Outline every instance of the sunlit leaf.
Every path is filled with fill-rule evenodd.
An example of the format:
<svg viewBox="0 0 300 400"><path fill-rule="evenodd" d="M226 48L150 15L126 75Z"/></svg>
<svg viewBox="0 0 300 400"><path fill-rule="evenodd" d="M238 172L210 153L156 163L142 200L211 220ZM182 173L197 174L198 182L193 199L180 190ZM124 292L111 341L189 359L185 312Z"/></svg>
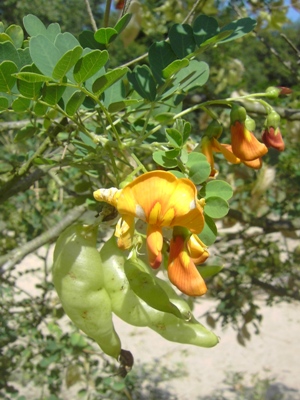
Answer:
<svg viewBox="0 0 300 400"><path fill-rule="evenodd" d="M206 214L204 214L205 220L205 224L203 229L201 233L198 235L201 240L208 246L212 245L215 242L218 232L217 228L212 218L211 218Z"/></svg>
<svg viewBox="0 0 300 400"><path fill-rule="evenodd" d="M93 85L93 92L98 94L99 95L121 78L128 72L128 68L126 67L120 67L122 68L117 68L108 72L107 73L96 80Z"/></svg>
<svg viewBox="0 0 300 400"><path fill-rule="evenodd" d="M176 60L174 61L165 68L164 68L162 72L162 76L166 79L167 79L179 72L181 70L189 65L189 60L187 59L184 59L180 60Z"/></svg>
<svg viewBox="0 0 300 400"><path fill-rule="evenodd" d="M106 50L101 51L99 50L93 50L86 54L76 62L73 73L76 82L81 83L85 81L91 77L107 63L109 56Z"/></svg>
<svg viewBox="0 0 300 400"><path fill-rule="evenodd" d="M123 15L114 27L114 28L118 33L119 34L124 30L130 21L132 17L132 14L128 13L124 15Z"/></svg>
<svg viewBox="0 0 300 400"><path fill-rule="evenodd" d="M41 20L37 17L31 14L27 14L23 19L23 23L26 30L29 35L32 36L42 35L46 35L47 31L47 30L45 26Z"/></svg>
<svg viewBox="0 0 300 400"><path fill-rule="evenodd" d="M46 37L42 35L38 35L31 38L30 43L29 41L30 54L33 61L37 67L43 74L47 76L51 76L54 68L59 60L61 56L60 52L54 44Z"/></svg>
<svg viewBox="0 0 300 400"><path fill-rule="evenodd" d="M118 33L114 28L108 27L106 28L101 28L96 31L94 35L95 40L100 43L106 45L107 45L110 43L117 37Z"/></svg>
<svg viewBox="0 0 300 400"><path fill-rule="evenodd" d="M182 136L180 132L176 129L172 128L167 128L166 130L166 134L167 138L172 146L177 147L181 147L183 142Z"/></svg>
<svg viewBox="0 0 300 400"><path fill-rule="evenodd" d="M78 46L73 49L66 52L58 62L54 68L52 75L54 79L61 80L66 74L76 63L79 59L82 53L82 46Z"/></svg>
<svg viewBox="0 0 300 400"><path fill-rule="evenodd" d="M222 218L228 214L229 208L227 201L220 197L214 196L213 196L206 198L205 201L204 211L209 217L214 218Z"/></svg>
<svg viewBox="0 0 300 400"><path fill-rule="evenodd" d="M63 32L65 33L61 33L56 36L54 44L57 49L58 49L60 53L60 57L61 57L67 52L71 50L81 45L80 44L79 42L71 33L67 32Z"/></svg>
<svg viewBox="0 0 300 400"><path fill-rule="evenodd" d="M222 26L221 32L224 31L228 31L232 30L233 31L230 36L220 41L220 43L224 43L229 41L234 40L243 36L250 32L254 29L256 25L256 21L254 19L250 18L246 17L248 18L244 18L234 21L223 27Z"/></svg>
<svg viewBox="0 0 300 400"><path fill-rule="evenodd" d="M203 189L203 194L201 190L200 194L205 198L212 197L216 196L221 197L225 200L229 200L232 196L233 194L233 190L231 186L231 185L224 181L218 180L212 180L207 183Z"/></svg>
<svg viewBox="0 0 300 400"><path fill-rule="evenodd" d="M206 266L198 265L197 268L202 277L205 279L213 276L220 272L224 267L219 265L204 265Z"/></svg>
<svg viewBox="0 0 300 400"><path fill-rule="evenodd" d="M21 65L20 60L19 54L13 43L9 41L7 41L3 43L0 43L0 63L2 63L4 61L11 61L16 64L16 66L20 68Z"/></svg>

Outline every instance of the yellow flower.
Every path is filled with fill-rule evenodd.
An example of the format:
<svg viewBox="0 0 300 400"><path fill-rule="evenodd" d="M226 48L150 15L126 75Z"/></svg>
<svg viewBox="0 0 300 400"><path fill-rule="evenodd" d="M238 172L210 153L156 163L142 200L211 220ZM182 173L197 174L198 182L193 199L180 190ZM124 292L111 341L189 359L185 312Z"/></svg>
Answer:
<svg viewBox="0 0 300 400"><path fill-rule="evenodd" d="M171 282L182 292L190 296L200 296L205 294L207 290L206 284L196 267L194 263L204 262L209 255L205 246L196 235L188 237L184 234L176 232L176 228L175 227L173 237L170 243L170 250L168 264L168 275Z"/></svg>
<svg viewBox="0 0 300 400"><path fill-rule="evenodd" d="M162 260L162 249L163 243L162 228L165 227L171 228L175 226L181 226L186 228L192 233L200 233L204 227L203 204L197 198L197 191L195 186L189 179L183 178L179 179L169 172L157 170L143 174L134 180L122 189L118 190L114 188L108 189L100 189L94 192L94 198L99 201L104 201L116 207L121 216L121 220L118 222L115 235L118 237L118 246L125 249L130 247L132 243L132 238L134 231L134 219L139 218L148 224L147 233L147 247L150 265L154 268L158 268Z"/></svg>
<svg viewBox="0 0 300 400"><path fill-rule="evenodd" d="M208 253L207 247L200 239L196 234L192 234L189 238L186 245L187 245L188 254L196 265L200 264L206 261L206 260L209 256L209 251Z"/></svg>

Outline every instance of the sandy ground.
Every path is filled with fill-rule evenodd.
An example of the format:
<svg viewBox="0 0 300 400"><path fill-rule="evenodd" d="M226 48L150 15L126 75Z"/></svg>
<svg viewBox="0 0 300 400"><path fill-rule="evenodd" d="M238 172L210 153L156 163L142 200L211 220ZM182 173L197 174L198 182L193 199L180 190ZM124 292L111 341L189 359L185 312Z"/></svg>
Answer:
<svg viewBox="0 0 300 400"><path fill-rule="evenodd" d="M173 400L225 400L229 399L278 400L300 400L300 303L286 303L275 305L271 308L267 307L261 302L263 319L260 329L260 334L256 335L252 332L251 339L245 347L239 345L236 339L236 332L230 327L223 329L218 326L213 330L220 338L220 343L212 349L207 349L167 342L156 333L146 328L135 328L116 318L115 324L122 341L122 347L131 351L135 357L134 374L145 374L145 365L150 366L151 372L147 382L152 382L152 388L145 389L145 393L152 393L151 399L160 400L164 399ZM240 392L244 386L253 387L264 381L269 390L266 397L260 394L255 397L247 397L243 393L239 397L230 389L234 388ZM205 324L204 313L215 305L215 301L204 297L194 310L194 315ZM17 283L31 294L35 289L35 284L39 279L39 274L35 274L33 278L29 280L26 276ZM33 255L29 255L17 269L25 269L35 266L41 261ZM237 376L237 372L242 377L233 385L228 384L229 380ZM167 381L162 378L162 370L167 377ZM65 394L64 399L72 398Z"/></svg>
<svg viewBox="0 0 300 400"><path fill-rule="evenodd" d="M226 399L235 398L229 389L231 385L225 383L235 373L242 373L243 379L236 384L239 385L244 384L251 387L260 380L270 380L267 398L272 399L300 399L300 343L299 339L300 327L300 304L280 304L272 308L262 307L263 320L260 335L253 334L245 348L236 342L236 332L228 326L225 330L218 328L214 330L220 337L220 343L212 349L206 349L167 342L161 338L154 332L148 330L129 327L120 321L116 321L116 327L122 334L122 340L125 348L130 349L135 356L135 368L140 368L144 362L158 362L178 372L178 363L182 371L183 376L157 385L162 389L166 389L180 400L215 399L216 394L222 394ZM194 315L199 316L205 311L214 305L213 301L203 300L202 304L197 305ZM265 397L256 397L260 400Z"/></svg>

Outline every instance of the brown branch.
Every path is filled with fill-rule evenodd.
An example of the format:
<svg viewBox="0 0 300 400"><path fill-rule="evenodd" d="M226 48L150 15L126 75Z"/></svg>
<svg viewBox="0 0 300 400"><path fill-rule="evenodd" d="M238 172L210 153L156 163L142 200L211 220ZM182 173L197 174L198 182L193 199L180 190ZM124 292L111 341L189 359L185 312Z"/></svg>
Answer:
<svg viewBox="0 0 300 400"><path fill-rule="evenodd" d="M10 130L18 130L28 125L31 121L29 119L27 120L16 121L2 122L0 124L0 132L4 132ZM44 120L45 119L37 119L36 122L38 124L43 124Z"/></svg>
<svg viewBox="0 0 300 400"><path fill-rule="evenodd" d="M240 222L245 224L249 224L249 226L254 226L259 227L263 229L265 233L279 232L286 231L297 231L300 227L296 223L289 220L272 220L268 218L261 217L259 218L253 218L252 216L250 220L245 219L243 213L237 210L230 209L227 216Z"/></svg>
<svg viewBox="0 0 300 400"><path fill-rule="evenodd" d="M11 197L22 191L23 193L30 188L34 183L42 178L47 172L51 167L49 166L45 168L39 168L35 170L30 174L24 177L14 176L13 179L6 183L1 187L0 198L0 204L3 203Z"/></svg>
<svg viewBox="0 0 300 400"><path fill-rule="evenodd" d="M264 282L252 276L250 276L251 282L252 284L257 286L261 288L267 292L269 292L277 296L282 297L286 297L291 298L295 300L300 301L300 293L297 291L292 292L286 288L275 285L269 284L271 283Z"/></svg>
<svg viewBox="0 0 300 400"><path fill-rule="evenodd" d="M299 121L300 119L300 110L298 109L292 109L280 107L274 107L274 109L280 116L282 118L286 119L290 121ZM248 113L253 113L262 115L266 115L266 109L261 104L247 101L243 102L243 104L246 109Z"/></svg>
<svg viewBox="0 0 300 400"><path fill-rule="evenodd" d="M14 267L18 263L24 259L24 257L38 249L44 245L53 241L58 237L60 233L77 220L87 210L87 206L85 204L74 208L58 223L53 227L36 238L28 242L20 248L15 249L9 253L5 255L0 257L0 265L1 267L0 274L2 274L6 271Z"/></svg>

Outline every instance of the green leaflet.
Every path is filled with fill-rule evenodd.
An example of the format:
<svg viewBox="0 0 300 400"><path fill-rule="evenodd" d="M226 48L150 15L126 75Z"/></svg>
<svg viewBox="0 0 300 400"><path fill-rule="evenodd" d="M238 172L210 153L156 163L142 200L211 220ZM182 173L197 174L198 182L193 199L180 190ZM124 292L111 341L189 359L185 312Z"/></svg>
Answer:
<svg viewBox="0 0 300 400"><path fill-rule="evenodd" d="M187 24L174 24L171 28L169 32L169 36L170 42L172 49L178 58L183 58L194 52L196 45L194 34L193 30L191 26Z"/></svg>
<svg viewBox="0 0 300 400"><path fill-rule="evenodd" d="M101 51L96 49L89 52L79 59L75 65L73 74L74 78L77 83L82 83L91 77L107 63L109 56L106 50Z"/></svg>
<svg viewBox="0 0 300 400"><path fill-rule="evenodd" d="M107 45L110 43L117 37L118 33L116 30L116 29L109 27L105 28L101 28L95 32L94 36L95 40L101 44Z"/></svg>
<svg viewBox="0 0 300 400"><path fill-rule="evenodd" d="M81 46L77 46L71 50L67 51L59 60L55 66L52 73L53 78L57 80L61 80L67 73L77 62L81 56L83 50Z"/></svg>
<svg viewBox="0 0 300 400"><path fill-rule="evenodd" d="M9 93L11 92L9 91L13 88L14 84L15 86L16 78L11 75L17 72L17 66L11 61L5 61L0 64L0 92Z"/></svg>
<svg viewBox="0 0 300 400"><path fill-rule="evenodd" d="M154 101L156 97L156 84L150 69L148 66L144 65L142 66L136 66L133 71L128 73L128 79L129 81L140 96L149 101Z"/></svg>

